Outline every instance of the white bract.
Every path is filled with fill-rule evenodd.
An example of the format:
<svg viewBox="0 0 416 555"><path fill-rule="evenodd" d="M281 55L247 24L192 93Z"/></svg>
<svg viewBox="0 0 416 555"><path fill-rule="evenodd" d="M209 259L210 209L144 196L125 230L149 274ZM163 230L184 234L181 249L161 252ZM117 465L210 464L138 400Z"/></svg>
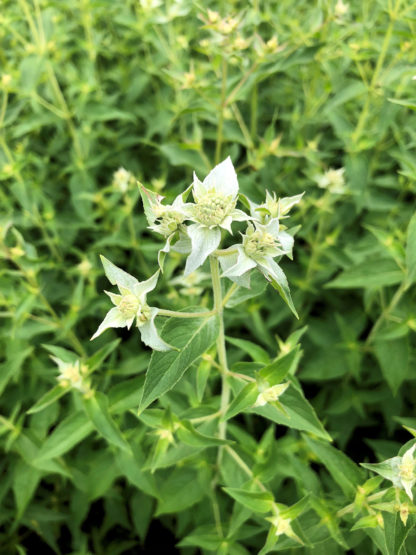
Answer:
<svg viewBox="0 0 416 555"><path fill-rule="evenodd" d="M232 234L231 225L233 221L243 221L249 219L248 215L236 208L239 187L236 174L230 157L214 167L202 183L194 172L193 191L194 203L185 204L185 209L188 219L195 223L187 227L187 232L191 242L191 252L186 262L185 275L189 274L203 264L207 257L217 249L221 240L221 228Z"/></svg>
<svg viewBox="0 0 416 555"><path fill-rule="evenodd" d="M156 287L159 272L157 272L150 278L144 282L140 282L135 278L122 270L109 261L105 257L101 256L101 260L103 264L105 273L110 282L118 287L120 294L116 294L105 291L115 306L110 310L96 332L91 339L92 340L109 328L127 327L129 330L135 319L143 342L154 350L164 351L169 350L173 348L161 339L154 324L154 320L158 312L157 308L148 306L146 300L146 295Z"/></svg>

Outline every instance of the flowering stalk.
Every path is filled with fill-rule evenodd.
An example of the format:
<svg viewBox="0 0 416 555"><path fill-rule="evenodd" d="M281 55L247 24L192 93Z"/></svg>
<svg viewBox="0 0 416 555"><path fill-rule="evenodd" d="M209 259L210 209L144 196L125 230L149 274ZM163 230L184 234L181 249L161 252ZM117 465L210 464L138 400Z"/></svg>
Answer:
<svg viewBox="0 0 416 555"><path fill-rule="evenodd" d="M218 260L214 256L210 256L210 262L212 281L214 300L214 306L219 322L219 332L217 340L217 350L221 375L222 383L220 410L221 415L224 416L228 408L230 393L230 388L227 379L228 368L225 341L222 294L221 283ZM226 439L226 419L220 419L219 426L219 439ZM220 466L222 451L220 447L218 454L218 466Z"/></svg>

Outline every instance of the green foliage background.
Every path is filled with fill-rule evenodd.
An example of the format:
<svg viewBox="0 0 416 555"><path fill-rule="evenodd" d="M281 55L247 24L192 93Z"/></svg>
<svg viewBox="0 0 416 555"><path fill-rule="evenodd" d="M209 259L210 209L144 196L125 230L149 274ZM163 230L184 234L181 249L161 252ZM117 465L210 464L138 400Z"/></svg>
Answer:
<svg viewBox="0 0 416 555"><path fill-rule="evenodd" d="M346 472L339 474L339 460L311 423L300 428L306 435L248 414L228 426L241 457L269 484L277 501L292 505L306 493L312 494L311 508L299 525L315 548L298 546L304 553L410 553L416 539L389 540L379 529L351 530L354 519L339 521L336 511L354 501L355 488L367 476L354 463L392 458L410 437L401 425L414 426L416 309L415 304L416 224L408 225L415 210L415 56L416 10L412 1L351 1L345 14L334 1L212 2L211 9L236 18L237 29L224 37L208 23L207 6L190 1L68 0L3 0L0 18L0 67L1 291L0 444L2 449L0 496L1 550L5 553L29 553L37 541L45 553L139 553L152 517L159 518L181 543L182 553L256 553L268 535L264 520L238 507L238 495L221 493L220 504L224 526L233 528L227 540L220 543L211 528L210 484L213 479L214 444L180 448L153 473L149 472L157 436L148 433L162 413L153 407L137 419L139 396L150 354L134 333L109 331L92 345L88 341L109 307L101 292L107 285L98 257L101 252L141 280L156 271L159 237L150 236L134 184L124 194L112 184L113 173L122 165L144 184L171 199L191 183L193 169L202 179L218 160L230 155L237 169L241 190L261 202L267 189L283 196L306 193L291 222L299 226L294 262L283 262L300 320L296 322L272 288L228 311L227 334L249 340L262 349L246 352L229 342L230 362L268 359L291 349L290 334L306 326L301 341L303 352L297 376L336 448L347 454ZM106 347L91 380L123 434L134 447L134 457L98 433L93 410L74 392L31 416L26 411L56 384L56 368L43 344L66 348L85 358ZM206 360L202 369L191 368L181 383L154 405L180 415L204 402L216 406L219 378ZM189 305L210 306L210 293L170 284L171 277L180 275L181 257L171 257L157 291L158 306L178 310ZM347 194L336 195L317 187L316 176L344 166ZM241 488L241 470L230 457L224 457L221 486ZM274 549L291 550L297 544L285 537ZM385 530L397 525L386 512Z"/></svg>

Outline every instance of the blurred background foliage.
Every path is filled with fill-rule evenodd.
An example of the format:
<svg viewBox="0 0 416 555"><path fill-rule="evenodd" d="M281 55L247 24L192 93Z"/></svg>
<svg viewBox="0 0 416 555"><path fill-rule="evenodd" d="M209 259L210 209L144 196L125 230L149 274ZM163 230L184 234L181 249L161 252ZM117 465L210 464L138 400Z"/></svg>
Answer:
<svg viewBox="0 0 416 555"><path fill-rule="evenodd" d="M206 521L204 495L211 476L202 463L147 473L136 471L94 432L75 393L33 415L25 412L56 383L57 370L43 344L65 347L83 358L92 356L99 347L107 348L92 381L95 388L108 394L112 410L125 434L143 442L142 463L154 443L145 425L126 411L138 407L137 394L150 354L134 333L110 331L93 345L88 342L109 306L100 293L107 285L98 257L101 252L141 280L155 271L160 240L148 234L135 179L171 199L191 183L193 169L202 179L216 162L230 155L237 170L241 190L261 202L266 189L282 197L306 192L291 222L299 226L294 261L284 263L300 320L296 322L273 289L233 309L227 317L228 334L254 341L272 356L289 349L288 335L304 327L298 376L306 394L336 445L356 462L392 457L409 437L400 424L414 425L416 304L414 288L406 281L406 232L415 207L416 177L415 61L416 7L406 0L231 2L206 4L184 0L3 0L0 16L0 123L1 235L0 312L1 319L0 422L3 479L0 488L2 553L52 553L156 553L160 533L172 544ZM325 496L333 488L333 476L319 464L320 455L296 432L277 426L274 444L262 439L276 461L273 476L276 499L293 504L303 489ZM171 283L180 274L181 258L171 257L158 290L158 305L176 310L191 304L210 304L204 281ZM347 545L358 553L371 553L362 531L342 534L330 526L320 540L326 553L343 553ZM227 553L255 553L259 529L253 523ZM255 446L269 425L254 415L243 422ZM175 406L176 396L191 395L193 376L161 406ZM217 547L184 541L182 552L217 552ZM163 522L150 525L151 548L141 548L154 514ZM333 518L332 497L320 517ZM241 430L234 437L242 445L251 443ZM244 355L230 344L232 362ZM216 381L213 377L206 390L216 396ZM115 337L124 339L116 351ZM130 174L115 174L123 166Z"/></svg>

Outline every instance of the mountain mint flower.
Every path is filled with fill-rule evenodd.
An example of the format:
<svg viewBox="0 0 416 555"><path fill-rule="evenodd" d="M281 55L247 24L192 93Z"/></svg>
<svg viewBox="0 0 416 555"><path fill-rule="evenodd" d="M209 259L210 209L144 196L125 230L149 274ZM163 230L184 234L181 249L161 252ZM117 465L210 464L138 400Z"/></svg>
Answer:
<svg viewBox="0 0 416 555"><path fill-rule="evenodd" d="M257 267L267 278L271 276L279 280L281 270L273 259L278 256L286 255L291 256L294 240L290 234L284 231L279 231L279 222L275 219L264 225L256 222L248 225L246 232L240 245L235 245L224 251L224 256L220 256L220 261L223 271L223 276L232 278L241 276L253 268Z"/></svg>
<svg viewBox="0 0 416 555"><path fill-rule="evenodd" d="M193 193L195 203L189 203L184 206L188 219L194 222L186 230L191 241L192 249L186 263L185 275L189 274L202 265L208 256L219 247L221 239L221 228L231 232L231 225L233 221L243 221L250 218L243 212L235 208L239 190L237 178L231 159L229 157L214 168L202 182L198 178L194 172Z"/></svg>
<svg viewBox="0 0 416 555"><path fill-rule="evenodd" d="M84 364L81 364L79 360L75 360L72 362L66 362L55 356L51 356L51 358L57 365L59 370L59 374L57 377L58 383L64 387L70 387L78 390L84 393L86 393L91 389L85 379L88 369Z"/></svg>
<svg viewBox="0 0 416 555"><path fill-rule="evenodd" d="M277 199L275 191L271 194L266 189L266 198L264 203L260 204L256 204L246 197L245 198L250 208L250 214L252 218L262 224L267 224L270 220L287 218L291 209L295 204L299 203L304 193L290 197L278 198Z"/></svg>
<svg viewBox="0 0 416 555"><path fill-rule="evenodd" d="M159 252L158 259L160 268L163 272L163 262L166 254L173 250L182 254L188 254L190 251L190 242L187 236L183 222L187 218L184 210L185 204L183 199L187 191L177 197L171 205L163 205L162 201L164 197L145 188L139 183L139 187L146 216L150 229L166 238L166 242L163 248Z"/></svg>
<svg viewBox="0 0 416 555"><path fill-rule="evenodd" d="M113 175L113 186L118 190L123 193L127 191L130 183L133 177L131 173L121 166Z"/></svg>
<svg viewBox="0 0 416 555"><path fill-rule="evenodd" d="M154 350L165 351L173 348L160 338L154 323L154 320L158 312L157 308L148 306L146 300L147 293L153 290L157 283L159 272L157 272L150 278L144 282L140 282L134 277L120 269L102 256L101 257L105 273L110 282L118 287L120 294L116 294L105 291L115 306L110 310L96 332L91 339L92 340L109 328L127 327L129 330L135 318L143 342Z"/></svg>
<svg viewBox="0 0 416 555"><path fill-rule="evenodd" d="M167 238L174 233L179 230L179 226L183 223L186 218L184 211L185 204L183 200L183 195L178 196L171 205L163 205L162 201L164 197L147 189L139 184L140 191L147 220L149 224L149 229Z"/></svg>
<svg viewBox="0 0 416 555"><path fill-rule="evenodd" d="M343 168L335 169L331 168L323 174L319 174L314 178L320 188L328 189L331 193L336 194L344 194L346 191L344 174L346 169L342 167Z"/></svg>
<svg viewBox="0 0 416 555"><path fill-rule="evenodd" d="M414 452L416 448L416 442L401 457L397 456L380 463L371 464L361 463L361 465L370 470L377 473L386 479L391 481L395 487L403 489L412 501L413 497L412 489L416 482L416 461L414 457Z"/></svg>
<svg viewBox="0 0 416 555"><path fill-rule="evenodd" d="M280 396L284 393L289 386L289 382L280 384L269 387L268 383L259 385L259 390L260 392L253 407L257 407L266 405L268 403L272 403L278 400Z"/></svg>

